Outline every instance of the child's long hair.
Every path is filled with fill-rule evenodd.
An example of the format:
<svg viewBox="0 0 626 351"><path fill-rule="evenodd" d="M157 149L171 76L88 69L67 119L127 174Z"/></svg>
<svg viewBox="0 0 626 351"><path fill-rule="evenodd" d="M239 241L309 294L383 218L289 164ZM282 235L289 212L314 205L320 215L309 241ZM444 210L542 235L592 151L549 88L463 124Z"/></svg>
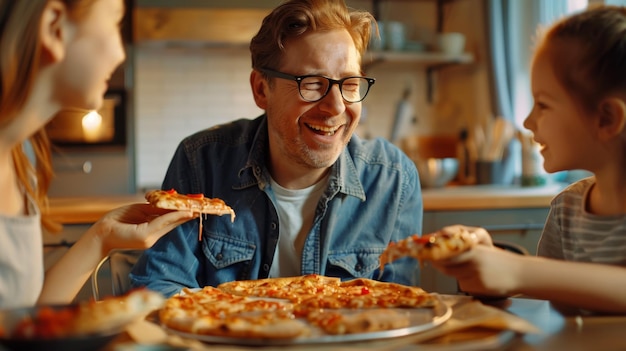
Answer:
<svg viewBox="0 0 626 351"><path fill-rule="evenodd" d="M588 10L565 18L558 22L548 29L536 52L535 58L539 52L547 53L553 69L557 78L574 100L578 102L585 111L592 112L597 110L600 100L610 94L621 92L626 92L626 11L625 7L605 6Z"/></svg>

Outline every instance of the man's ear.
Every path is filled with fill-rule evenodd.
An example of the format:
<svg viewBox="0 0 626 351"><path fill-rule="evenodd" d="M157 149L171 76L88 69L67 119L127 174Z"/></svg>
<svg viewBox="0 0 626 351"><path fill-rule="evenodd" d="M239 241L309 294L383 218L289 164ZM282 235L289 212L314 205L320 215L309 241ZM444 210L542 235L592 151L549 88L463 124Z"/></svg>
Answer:
<svg viewBox="0 0 626 351"><path fill-rule="evenodd" d="M63 2L56 0L52 0L46 4L41 17L40 28L40 37L42 49L42 56L43 62L52 63L57 62L63 59L65 55L65 46L68 33L67 20L67 8Z"/></svg>
<svg viewBox="0 0 626 351"><path fill-rule="evenodd" d="M604 140L608 140L622 133L626 123L626 103L621 98L615 97L611 97L602 101L600 105L600 113L597 125L600 138Z"/></svg>
<svg viewBox="0 0 626 351"><path fill-rule="evenodd" d="M260 72L256 70L252 70L250 77L250 82L255 102L258 107L265 110L267 106L267 89L269 89L269 85L268 82Z"/></svg>

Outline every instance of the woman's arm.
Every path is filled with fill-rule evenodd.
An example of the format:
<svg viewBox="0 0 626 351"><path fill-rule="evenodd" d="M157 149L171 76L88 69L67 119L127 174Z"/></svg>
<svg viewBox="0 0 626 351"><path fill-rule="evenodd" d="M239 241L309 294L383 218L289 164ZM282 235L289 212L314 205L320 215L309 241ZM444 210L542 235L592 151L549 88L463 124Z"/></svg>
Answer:
<svg viewBox="0 0 626 351"><path fill-rule="evenodd" d="M118 208L108 213L93 225L69 250L56 264L47 271L42 291L39 298L39 303L46 304L71 302L90 276L94 268L108 253L111 249L120 248L147 248L151 246L161 237L179 225L197 216L188 211L173 211L157 209L148 204L142 204L138 203Z"/></svg>

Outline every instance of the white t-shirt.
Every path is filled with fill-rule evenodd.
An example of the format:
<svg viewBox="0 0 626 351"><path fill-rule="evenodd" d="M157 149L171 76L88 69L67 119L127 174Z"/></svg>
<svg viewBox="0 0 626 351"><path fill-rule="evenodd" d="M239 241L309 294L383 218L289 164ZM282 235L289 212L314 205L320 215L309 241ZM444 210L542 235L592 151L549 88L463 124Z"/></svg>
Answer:
<svg viewBox="0 0 626 351"><path fill-rule="evenodd" d="M271 178L271 185L275 195L276 200L276 204L279 220L279 239L278 243L270 271L270 277L285 277L301 275L301 268L302 264L301 260L304 241L312 226L316 208L320 198L327 186L329 177L325 177L323 180L307 188L294 190L283 188Z"/></svg>
<svg viewBox="0 0 626 351"><path fill-rule="evenodd" d="M0 215L0 308L26 307L35 305L42 289L44 278L42 231L40 221L40 212L32 199L28 196L28 215L16 216L8 216Z"/></svg>

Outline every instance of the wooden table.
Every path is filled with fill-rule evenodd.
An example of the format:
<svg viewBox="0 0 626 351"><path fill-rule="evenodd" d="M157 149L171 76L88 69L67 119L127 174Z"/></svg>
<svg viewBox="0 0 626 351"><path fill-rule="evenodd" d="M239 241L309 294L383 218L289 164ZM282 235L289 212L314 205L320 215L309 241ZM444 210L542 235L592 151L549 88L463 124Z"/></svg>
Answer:
<svg viewBox="0 0 626 351"><path fill-rule="evenodd" d="M471 328L456 334L455 341L444 338L437 339L438 342L415 343L415 337L419 335L376 341L356 342L337 344L300 345L288 347L262 348L260 350L310 350L323 351L327 350L340 351L372 350L381 351L447 351L492 350L522 351L533 350L566 350L570 351L583 350L626 350L626 316L584 316L568 315L560 312L547 301L522 298L513 298L490 303L486 303L523 318L538 327L542 332L519 335L509 332L489 330L482 328ZM194 350L237 351L254 350L259 348L249 346L215 345L202 344L201 348L143 348L133 343L126 334L107 347L105 351L174 350ZM458 341L461 335L464 341Z"/></svg>
<svg viewBox="0 0 626 351"><path fill-rule="evenodd" d="M558 311L547 301L528 299L522 299L512 298L500 304L502 308L531 322L542 330L543 334L529 334L515 338L505 350L566 350L570 351L581 350L626 350L626 316L583 316L572 314L565 314Z"/></svg>

